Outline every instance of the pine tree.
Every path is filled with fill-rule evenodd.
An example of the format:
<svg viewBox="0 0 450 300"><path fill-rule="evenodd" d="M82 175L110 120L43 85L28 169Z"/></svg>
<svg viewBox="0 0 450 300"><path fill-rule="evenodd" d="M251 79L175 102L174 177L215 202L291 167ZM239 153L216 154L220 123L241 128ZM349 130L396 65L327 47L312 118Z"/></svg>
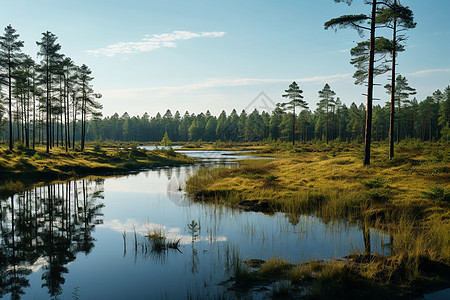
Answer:
<svg viewBox="0 0 450 300"><path fill-rule="evenodd" d="M335 106L335 102L334 97L336 94L335 92L331 90L331 89L327 82L324 87L321 91L317 92L319 93L319 98L321 98L318 105L322 108L325 108L326 114L326 142L328 145L329 135L329 109L334 107Z"/></svg>
<svg viewBox="0 0 450 300"><path fill-rule="evenodd" d="M163 138L161 142L161 146L168 147L172 146L171 145L171 141L168 135L167 131L166 131Z"/></svg>
<svg viewBox="0 0 450 300"><path fill-rule="evenodd" d="M401 43L406 40L406 36L399 32L414 28L416 24L414 20L412 11L408 7L404 7L401 5L399 0L394 0L393 3L389 3L387 8L380 9L376 22L385 24L388 27L392 29L393 33L391 52L392 61L391 74L391 91L390 114L389 146L389 158L394 159L394 138L395 116L395 110L396 70L396 63L397 53L405 50Z"/></svg>
<svg viewBox="0 0 450 300"><path fill-rule="evenodd" d="M87 114L91 115L93 118L97 118L101 116L101 112L98 111L102 108L101 104L94 99L102 98L100 94L95 94L91 86L91 82L94 78L90 76L92 72L87 66L83 64L80 68L79 73L79 81L81 96L81 151L83 151L85 146L86 134Z"/></svg>
<svg viewBox="0 0 450 300"><path fill-rule="evenodd" d="M46 31L48 32L42 33L42 40L35 43L40 47L40 49L37 55L43 58L41 64L41 68L43 77L42 80L45 85L46 97L45 112L46 110L46 152L48 153L51 146L51 142L52 138L51 129L52 105L51 103L52 97L52 77L56 70L59 61L62 56L58 53L61 48L61 46L56 42L57 38L52 32Z"/></svg>
<svg viewBox="0 0 450 300"><path fill-rule="evenodd" d="M444 89L443 96L443 100L440 104L439 110L439 114L438 123L441 128L441 138L446 141L450 141L450 86L448 86Z"/></svg>
<svg viewBox="0 0 450 300"><path fill-rule="evenodd" d="M9 24L5 29L4 35L0 37L0 66L6 69L6 83L8 87L8 106L9 128L9 149L12 150L13 148L13 141L12 108L12 98L13 78L13 74L19 63L18 56L24 44L23 41L18 40L20 34L16 34L16 30Z"/></svg>
<svg viewBox="0 0 450 300"><path fill-rule="evenodd" d="M396 119L397 127L396 132L397 130L397 142L399 142L401 134L400 130L402 128L401 124L403 120L402 115L402 109L403 105L410 104L409 97L416 94L416 90L414 88L410 87L406 78L400 75L398 75L395 80L394 84L395 88L393 91L392 86L393 85L389 84L385 85L386 92L391 95L394 90L393 99L391 96L391 106L393 101L397 106L397 115ZM394 131L390 125L390 134ZM391 119L392 117L392 110L391 112ZM390 151L390 158L391 156L391 149ZM393 152L393 144L392 146L392 150ZM394 154L392 152L392 158Z"/></svg>
<svg viewBox="0 0 450 300"><path fill-rule="evenodd" d="M283 103L280 106L286 110L292 110L292 140L293 146L295 143L295 137L296 115L296 107L301 107L299 108L307 109L308 107L307 103L302 99L304 98L302 95L303 91L299 88L298 84L294 81L289 85L289 89L284 91L287 93L281 96L287 98L291 101Z"/></svg>
<svg viewBox="0 0 450 300"><path fill-rule="evenodd" d="M366 4L370 4L372 7L370 15L361 14L357 15L346 15L330 20L324 24L325 29L332 28L344 28L349 27L357 30L361 35L363 30L369 30L370 34L370 38L368 72L366 116L364 156L363 165L370 165L371 136L372 124L372 110L374 78L375 45L376 16L377 10L377 0L373 0L371 1L365 1ZM336 2L343 2L349 5L354 1L352 0L333 0ZM369 20L370 22L370 27L363 26L363 24Z"/></svg>

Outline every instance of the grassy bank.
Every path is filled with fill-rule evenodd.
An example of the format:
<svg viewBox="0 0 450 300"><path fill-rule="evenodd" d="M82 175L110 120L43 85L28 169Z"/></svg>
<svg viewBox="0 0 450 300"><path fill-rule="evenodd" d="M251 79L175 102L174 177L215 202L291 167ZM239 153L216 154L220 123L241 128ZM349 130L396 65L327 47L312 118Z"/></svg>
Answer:
<svg viewBox="0 0 450 300"><path fill-rule="evenodd" d="M364 259L354 259L345 263L335 262L329 265L337 268L331 273L339 283L348 275L354 284L361 280L380 289L384 293L399 295L404 292L413 293L416 286L419 293L425 289L418 289L420 281L432 282L436 276L444 281L443 286L450 286L449 278L441 278L439 271L450 266L450 148L448 144L425 144L414 141L398 144L395 160L387 160L387 145L374 143L372 163L369 167L362 167L363 150L360 145L344 144L317 145L309 144L294 147L286 145L268 145L256 151L257 155L271 156L276 159L245 160L236 168L202 169L187 181L187 191L198 200L222 203L243 209L269 213L277 211L286 212L295 217L302 214L315 214L326 222L343 219L365 226L375 228L392 235L394 252L390 258L376 258L366 254ZM311 296L314 292L322 277L310 276ZM330 268L328 264L322 269L328 272Z"/></svg>
<svg viewBox="0 0 450 300"><path fill-rule="evenodd" d="M92 175L105 176L123 174L144 169L161 166L168 166L193 163L193 159L172 150L159 149L152 151L137 148L135 144L104 144L89 144L85 151L71 150L67 152L63 149L55 148L47 155L44 147L37 147L35 151L19 145L12 151L4 147L0 148L0 194L8 194L17 192L33 184L58 180L77 178Z"/></svg>
<svg viewBox="0 0 450 300"><path fill-rule="evenodd" d="M252 259L243 262L237 258L234 262L232 282L234 282L233 288L237 291L244 291L251 287L270 287L274 299L382 299L422 299L424 294L446 288L450 279L450 267L440 262L432 261L425 257L421 257L416 261L420 275L408 273L411 262L407 258L398 256L388 257L377 255L369 255L355 254L339 260L325 261L315 261L299 264L293 264L278 258L273 258L267 261Z"/></svg>

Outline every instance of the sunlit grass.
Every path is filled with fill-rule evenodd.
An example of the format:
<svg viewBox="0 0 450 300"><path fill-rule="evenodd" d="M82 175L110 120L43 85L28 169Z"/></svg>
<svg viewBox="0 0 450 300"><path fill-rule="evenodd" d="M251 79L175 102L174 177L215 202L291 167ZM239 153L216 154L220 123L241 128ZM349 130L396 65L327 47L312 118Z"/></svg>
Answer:
<svg viewBox="0 0 450 300"><path fill-rule="evenodd" d="M450 216L448 198L450 187L449 144L434 144L411 141L399 145L395 160L391 161L387 159L387 145L382 143L374 143L372 164L366 168L361 163L362 151L359 145L345 144L318 145L306 144L293 147L271 145L266 147L275 159L271 160L243 160L238 168L203 169L191 177L187 183L187 191L198 198L239 207L245 201L256 204L266 202L271 210L286 212L292 215L314 214L326 222L334 220L347 220L351 222L368 222L371 226L395 236L395 247L398 261L402 261L402 267L409 272L409 279L417 278L417 261L420 256L450 264Z"/></svg>
<svg viewBox="0 0 450 300"><path fill-rule="evenodd" d="M293 266L294 265L280 258L272 258L263 264L259 270L259 274L264 275L268 275L272 277L275 276L281 276L287 271L292 269Z"/></svg>
<svg viewBox="0 0 450 300"><path fill-rule="evenodd" d="M77 178L90 175L110 175L119 174L151 167L177 165L187 163L194 163L193 159L181 154L170 151L150 151L143 149L138 149L135 144L115 144L109 143L104 145L94 144L87 146L85 151L74 150L70 149L66 152L64 148L54 147L48 154L44 146L37 146L35 150L22 147L17 147L12 151L8 150L5 146L0 147L0 189L6 190L9 189L7 182L11 181L15 182L20 181L25 185L27 185L55 180L71 178ZM15 189L16 193L22 189Z"/></svg>

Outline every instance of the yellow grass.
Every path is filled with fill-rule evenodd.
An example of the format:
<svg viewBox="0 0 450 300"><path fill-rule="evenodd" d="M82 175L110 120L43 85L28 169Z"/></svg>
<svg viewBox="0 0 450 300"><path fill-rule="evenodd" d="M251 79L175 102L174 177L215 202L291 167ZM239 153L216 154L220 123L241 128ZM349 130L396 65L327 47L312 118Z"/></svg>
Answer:
<svg viewBox="0 0 450 300"><path fill-rule="evenodd" d="M325 145L301 145L287 150L281 147L271 149L273 160L245 160L236 168L201 171L187 181L187 191L198 199L217 201L237 206L244 200L250 200L254 203L268 202L274 210L297 214L314 213L326 221L335 219L364 220L376 228L398 236L395 241L398 251L411 255L422 255L450 263L450 201L436 200L425 196L432 186L437 186L448 195L450 191L450 146L446 144L397 145L396 159L392 162L387 159L387 145L375 143L373 149L372 164L366 167L362 166L362 148L358 145L345 144ZM263 148L258 154L265 152ZM208 178L203 178L206 173Z"/></svg>
<svg viewBox="0 0 450 300"><path fill-rule="evenodd" d="M100 147L95 145L89 145L84 152L70 149L67 153L63 148L55 148L51 149L50 153L46 153L44 147L38 147L34 150L21 147L16 148L11 152L4 146L0 148L0 191L18 192L13 190L9 187L13 186L10 182L21 182L27 185L61 179L76 178L92 175L98 176L120 174L136 170L158 166L176 165L186 163L194 163L193 159L181 154L168 150L149 151L142 149L138 149L135 144L107 144Z"/></svg>

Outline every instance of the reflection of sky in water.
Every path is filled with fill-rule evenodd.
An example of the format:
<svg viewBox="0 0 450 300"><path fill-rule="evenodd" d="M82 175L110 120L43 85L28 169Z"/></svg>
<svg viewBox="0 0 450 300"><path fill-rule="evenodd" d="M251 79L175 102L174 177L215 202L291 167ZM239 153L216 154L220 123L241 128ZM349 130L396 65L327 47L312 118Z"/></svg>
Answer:
<svg viewBox="0 0 450 300"><path fill-rule="evenodd" d="M179 188L183 188L185 179L196 170L199 166L186 166L175 168L161 168L123 177L105 179L104 186L103 224L96 225L94 233L95 245L90 254L77 253L77 259L68 265L69 272L64 275L65 281L60 299L72 298L75 291L81 299L128 299L132 298L147 299L183 299L188 296L207 299L222 295L233 298L232 294L225 294L226 288L219 283L229 278L228 266L232 257L238 253L242 259L257 258L268 260L273 257L281 257L296 263L316 259L326 259L344 256L352 252L364 250L363 235L361 229L343 222L325 224L315 217L302 216L297 219L278 213L271 216L260 213L239 211L218 206L193 203ZM155 229L162 229L170 240L181 239L179 248L180 252L170 249L166 254L144 253L133 249L134 230L140 239ZM30 288L26 289L26 298L47 299L46 289L40 289L42 269L36 266L30 278ZM376 232L371 233L372 252L386 252L384 245L390 239ZM193 220L200 224L199 239L194 244L187 226ZM124 253L122 234L126 231L128 252Z"/></svg>

